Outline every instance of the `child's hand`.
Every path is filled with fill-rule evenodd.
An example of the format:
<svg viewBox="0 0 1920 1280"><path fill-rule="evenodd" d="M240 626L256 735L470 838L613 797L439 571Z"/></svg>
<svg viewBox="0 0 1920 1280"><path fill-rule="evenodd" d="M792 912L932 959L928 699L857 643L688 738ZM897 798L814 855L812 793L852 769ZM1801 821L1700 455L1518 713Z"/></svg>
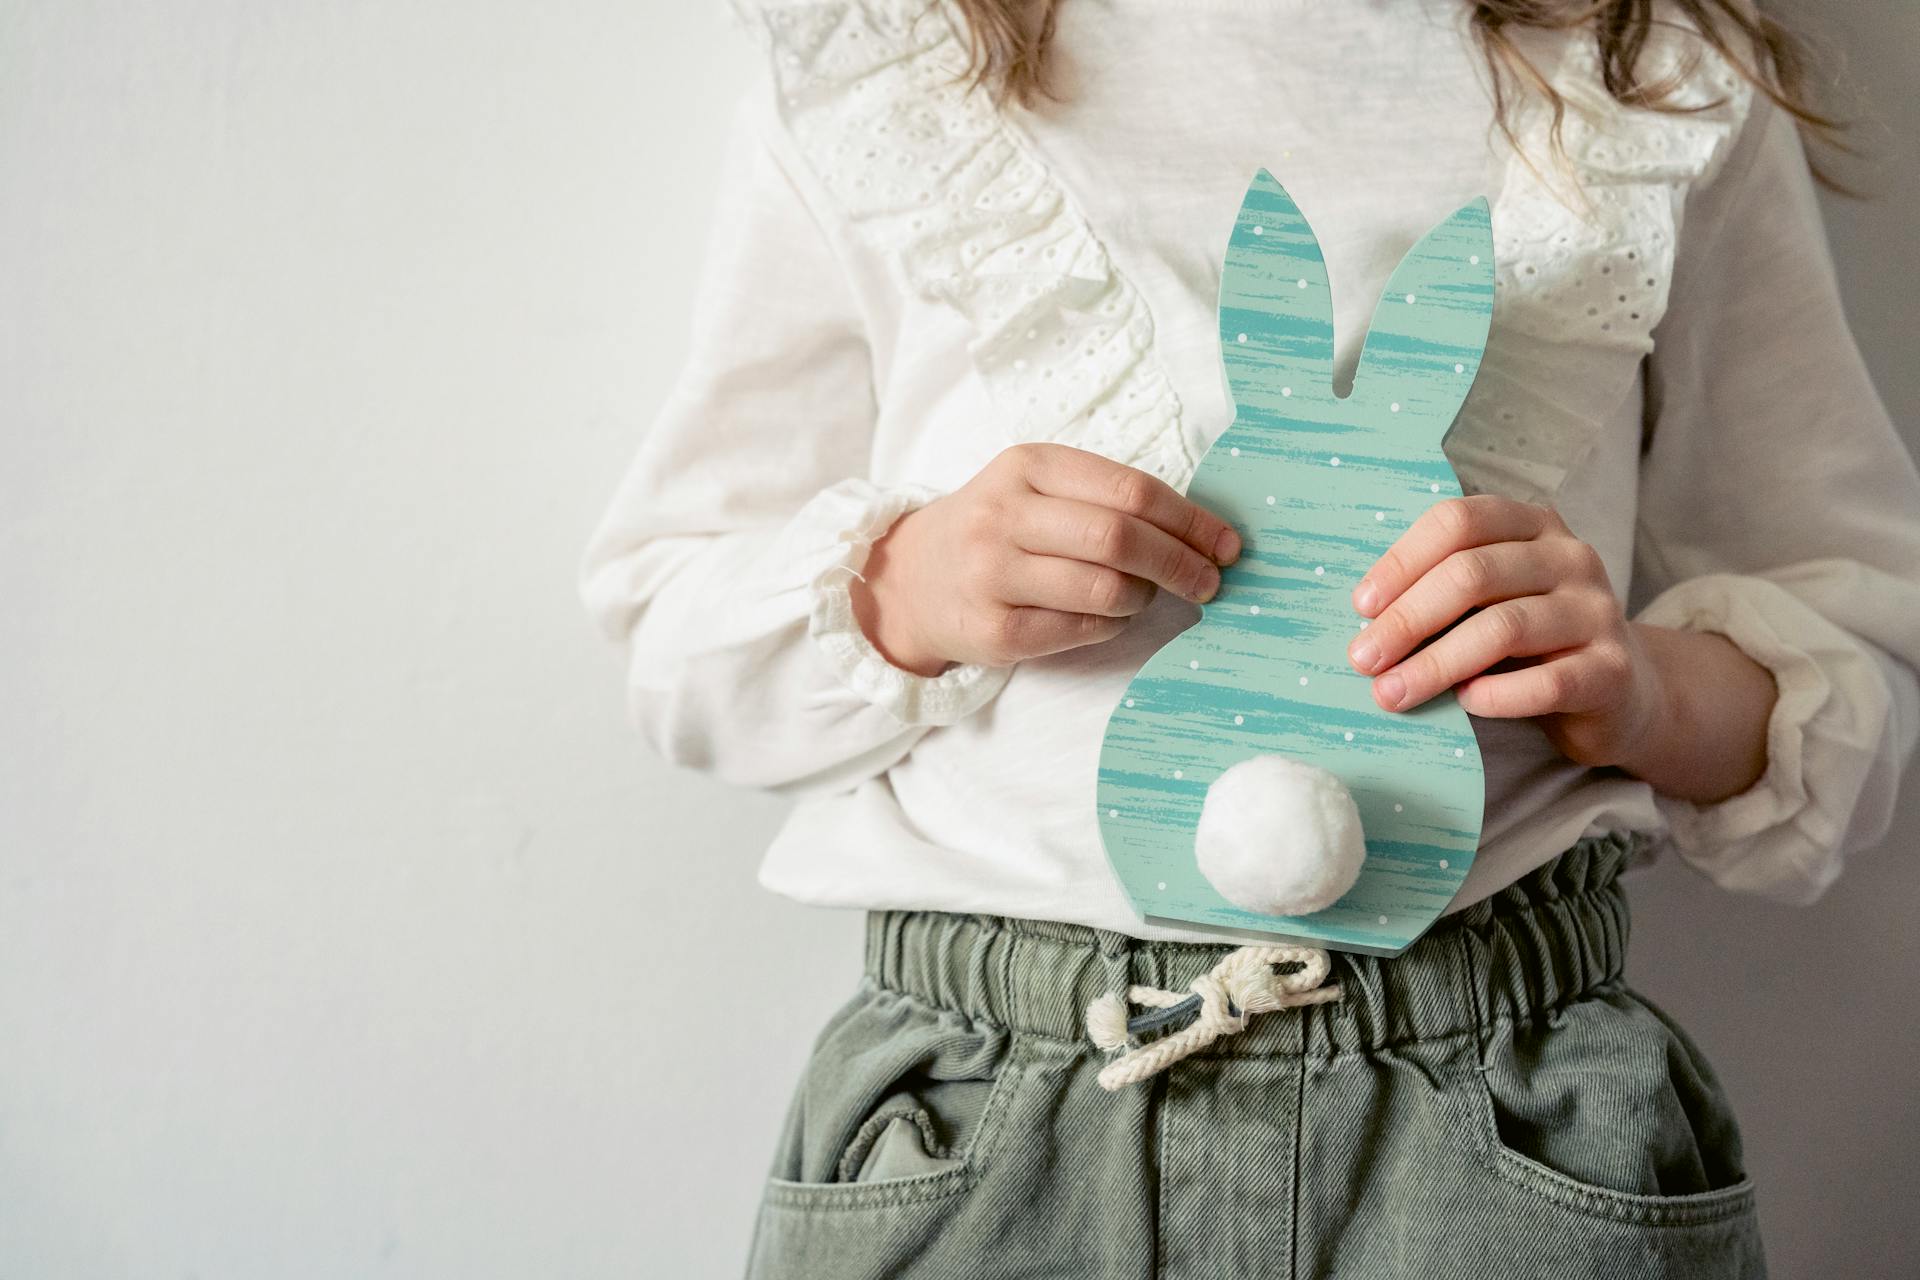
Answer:
<svg viewBox="0 0 1920 1280"><path fill-rule="evenodd" d="M873 546L861 581L850 583L856 617L869 638L893 664L918 674L935 676L950 662L977 662L997 666L1111 639L1165 586L1195 603L1210 599L1220 584L1218 567L1239 555L1241 540L1226 522L1152 475L1086 450L1053 443L1023 443L1004 450L963 487L899 518Z"/></svg>
<svg viewBox="0 0 1920 1280"><path fill-rule="evenodd" d="M1386 710L1408 710L1453 685L1462 709L1482 717L1537 717L1558 750L1579 764L1602 765L1623 761L1640 745L1667 703L1660 670L1641 630L1625 618L1598 552L1575 536L1553 508L1487 494L1438 501L1414 521L1356 585L1352 602L1371 619L1349 646L1349 658L1362 674L1372 674L1375 700ZM1542 662L1487 669L1510 657L1545 657ZM1470 614L1427 646L1408 656L1423 640Z"/></svg>

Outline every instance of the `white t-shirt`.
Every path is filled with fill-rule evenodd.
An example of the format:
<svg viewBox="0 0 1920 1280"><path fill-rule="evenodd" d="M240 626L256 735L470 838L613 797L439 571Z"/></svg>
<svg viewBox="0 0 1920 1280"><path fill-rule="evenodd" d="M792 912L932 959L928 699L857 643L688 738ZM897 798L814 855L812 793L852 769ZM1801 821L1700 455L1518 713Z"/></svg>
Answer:
<svg viewBox="0 0 1920 1280"><path fill-rule="evenodd" d="M954 13L918 0L739 1L740 16L767 50L766 71L735 117L685 366L585 551L580 589L598 625L627 647L631 719L666 760L799 801L760 866L763 886L809 904L990 913L1078 922L1147 938L1217 942L1216 933L1144 925L1109 871L1094 816L1097 764L1106 718L1144 660L1200 614L1165 590L1114 640L1004 667L961 665L928 679L889 665L855 624L846 585L894 517L959 486L1016 440L1058 440L1146 469L1183 491L1201 454L1232 420L1215 314L1221 255L1248 179L1264 166L1285 185L1317 232L1335 291L1338 381L1351 378L1376 296L1402 255L1428 228L1480 194L1491 200L1497 264L1495 316L1479 379L1443 446L1465 489L1549 504L1600 554L1629 618L1724 633L1777 679L1765 775L1746 792L1705 806L1670 797L1616 768L1583 767L1558 754L1533 720L1473 717L1488 784L1480 849L1452 911L1497 891L1590 832L1643 828L1723 886L1804 903L1888 830L1899 780L1920 730L1920 476L1871 385L1844 320L1805 159L1790 119L1708 54L1687 83L1688 115L1621 109L1600 87L1590 34L1522 33L1537 62L1576 104L1563 126L1571 173L1545 149L1545 104L1522 92L1512 120L1531 167L1494 130L1486 69L1456 0L1067 0L1054 39L1061 103L998 106L952 80L966 47ZM1649 79L1683 55L1684 34L1658 33L1645 58Z"/></svg>

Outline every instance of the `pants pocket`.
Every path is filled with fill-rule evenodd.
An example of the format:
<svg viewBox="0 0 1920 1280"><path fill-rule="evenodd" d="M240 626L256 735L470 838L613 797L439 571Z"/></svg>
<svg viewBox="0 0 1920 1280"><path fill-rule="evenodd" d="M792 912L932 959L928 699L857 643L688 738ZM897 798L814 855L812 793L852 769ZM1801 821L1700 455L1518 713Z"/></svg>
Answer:
<svg viewBox="0 0 1920 1280"><path fill-rule="evenodd" d="M1501 1022L1483 1032L1480 1060L1464 1085L1477 1147L1494 1173L1535 1196L1576 1212L1621 1221L1663 1225L1713 1222L1753 1211L1754 1185L1744 1167L1739 1130L1730 1102L1701 1050L1677 1024L1638 994L1619 986L1521 1023Z"/></svg>
<svg viewBox="0 0 1920 1280"><path fill-rule="evenodd" d="M1009 1067L1018 1039L1010 1030L935 1008L863 981L859 992L833 1018L816 1041L791 1102L766 1189L768 1203L790 1207L856 1209L940 1198L965 1191L977 1177L992 1142L994 1123L1017 1076Z"/></svg>

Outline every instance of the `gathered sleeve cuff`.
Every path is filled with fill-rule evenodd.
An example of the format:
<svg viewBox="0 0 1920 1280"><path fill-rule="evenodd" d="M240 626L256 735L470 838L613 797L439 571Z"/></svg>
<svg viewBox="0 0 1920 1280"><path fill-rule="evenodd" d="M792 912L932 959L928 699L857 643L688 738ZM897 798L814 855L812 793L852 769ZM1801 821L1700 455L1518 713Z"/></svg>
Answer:
<svg viewBox="0 0 1920 1280"><path fill-rule="evenodd" d="M1746 790L1713 803L1698 803L1656 791L1655 798L1679 855L1724 887L1800 903L1816 899L1839 873L1845 854L1886 832L1904 760L1911 749L1911 726L1889 733L1896 681L1913 686L1914 674L1850 635L1785 587L1764 577L1712 572L1680 582L1655 598L1635 619L1651 625L1721 634L1771 673L1778 692L1766 726L1767 765L1762 776Z"/></svg>
<svg viewBox="0 0 1920 1280"><path fill-rule="evenodd" d="M923 676L890 663L861 628L854 612L849 584L864 569L872 547L900 517L942 496L940 490L914 483L883 487L861 477L850 477L821 491L794 519L794 534L819 547L826 562L809 580L809 634L847 688L907 725L945 726L966 717L992 699L1010 678L1013 668L972 663L954 664L937 676Z"/></svg>

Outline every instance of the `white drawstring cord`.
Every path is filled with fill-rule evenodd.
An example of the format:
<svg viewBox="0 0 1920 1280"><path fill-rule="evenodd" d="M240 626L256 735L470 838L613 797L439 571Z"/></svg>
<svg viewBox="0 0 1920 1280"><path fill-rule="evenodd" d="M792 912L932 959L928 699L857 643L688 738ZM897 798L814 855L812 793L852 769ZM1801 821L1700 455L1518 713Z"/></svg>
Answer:
<svg viewBox="0 0 1920 1280"><path fill-rule="evenodd" d="M1194 1020L1179 1031L1137 1047L1108 1063L1097 1076L1100 1084L1110 1091L1143 1080L1220 1038L1243 1031L1253 1014L1341 999L1340 984L1327 982L1332 960L1324 949L1304 946L1244 946L1226 955L1210 972L1194 980L1188 994L1140 985L1131 987L1125 999L1111 991L1089 1004L1085 1020L1090 1039L1103 1050L1119 1050L1134 1043L1133 1034L1167 1025L1194 1010ZM1127 1001L1159 1010L1129 1020Z"/></svg>

